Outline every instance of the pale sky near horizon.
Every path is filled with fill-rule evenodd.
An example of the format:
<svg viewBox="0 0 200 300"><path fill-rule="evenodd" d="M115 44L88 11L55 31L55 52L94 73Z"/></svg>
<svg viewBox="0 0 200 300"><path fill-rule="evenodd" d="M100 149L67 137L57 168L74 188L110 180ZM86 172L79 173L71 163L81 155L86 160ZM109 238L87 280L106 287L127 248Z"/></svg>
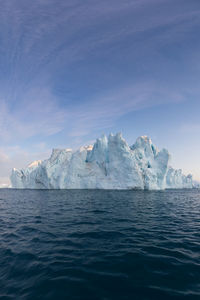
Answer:
<svg viewBox="0 0 200 300"><path fill-rule="evenodd" d="M185 173L192 173L195 179L200 180L200 18L200 0L100 0L67 0L33 0L0 0L1 7L0 14L0 184L9 182L9 175L13 167L22 168L35 159L48 158L52 148L78 147L83 144L89 144L102 134L121 132L129 144L133 144L139 135L148 135L159 148L167 148L171 154L173 167L182 168Z"/></svg>

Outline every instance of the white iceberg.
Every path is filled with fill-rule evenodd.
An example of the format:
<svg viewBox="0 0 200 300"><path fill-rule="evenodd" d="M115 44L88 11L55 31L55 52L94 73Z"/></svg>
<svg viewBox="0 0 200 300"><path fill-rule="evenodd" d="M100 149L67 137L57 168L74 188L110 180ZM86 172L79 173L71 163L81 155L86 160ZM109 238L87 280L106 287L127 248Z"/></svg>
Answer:
<svg viewBox="0 0 200 300"><path fill-rule="evenodd" d="M175 170L169 166L170 155L166 149L160 151L155 147L150 138L143 136L139 137L132 146L128 145L120 133L113 135L111 133L108 137L104 136L96 140L93 146L82 147L77 151L72 151L72 149L53 149L50 159L42 161L36 161L31 164L25 169L20 170L12 169L11 182L13 188L50 189L136 189L159 190L169 188L193 188L193 182L192 175L184 176L181 170Z"/></svg>

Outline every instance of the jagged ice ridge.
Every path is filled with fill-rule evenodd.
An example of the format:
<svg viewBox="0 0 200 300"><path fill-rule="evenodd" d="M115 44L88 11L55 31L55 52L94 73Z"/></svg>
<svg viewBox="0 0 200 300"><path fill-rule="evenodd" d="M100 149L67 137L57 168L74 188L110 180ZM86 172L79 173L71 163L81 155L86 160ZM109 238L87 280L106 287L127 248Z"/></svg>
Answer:
<svg viewBox="0 0 200 300"><path fill-rule="evenodd" d="M193 188L193 182L192 175L186 176L182 174L182 170L176 170L169 166L170 155L166 149L159 151L148 136L140 136L133 145L129 146L120 133L113 135L111 134L107 137L104 135L95 142L93 146L82 147L76 151L72 151L72 149L53 149L50 159L42 161L35 161L26 168L21 170L13 169L11 176L12 188L52 189L138 189L157 190L169 188Z"/></svg>

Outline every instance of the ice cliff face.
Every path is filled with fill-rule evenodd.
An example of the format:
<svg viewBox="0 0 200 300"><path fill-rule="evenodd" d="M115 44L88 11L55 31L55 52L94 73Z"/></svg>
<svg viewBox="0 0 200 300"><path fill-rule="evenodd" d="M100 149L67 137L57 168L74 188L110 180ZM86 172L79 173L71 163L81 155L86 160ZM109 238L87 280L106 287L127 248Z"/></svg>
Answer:
<svg viewBox="0 0 200 300"><path fill-rule="evenodd" d="M142 189L153 190L151 189L180 188L192 188L193 184L192 175L184 176L181 170L175 170L169 167L169 155L168 151L164 149L160 151L156 148L148 137L144 136L138 138L135 144L130 147L123 138L121 134L114 135L110 134L108 137L104 136L97 140L93 146L81 147L79 150L74 152L70 149L54 149L49 159L42 161L36 161L29 165L26 169L20 170L13 169L11 176L12 187L17 188L50 189Z"/></svg>
<svg viewBox="0 0 200 300"><path fill-rule="evenodd" d="M181 169L177 170L174 169L170 167L167 172L166 181L166 188L189 188L193 187L194 184L192 179L192 175L190 174L186 176L183 174Z"/></svg>

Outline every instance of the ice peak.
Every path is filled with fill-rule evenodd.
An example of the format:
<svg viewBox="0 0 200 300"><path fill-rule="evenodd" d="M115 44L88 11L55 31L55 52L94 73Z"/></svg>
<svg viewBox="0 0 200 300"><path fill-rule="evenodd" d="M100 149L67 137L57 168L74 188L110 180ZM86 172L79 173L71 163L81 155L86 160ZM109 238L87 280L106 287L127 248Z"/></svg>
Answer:
<svg viewBox="0 0 200 300"><path fill-rule="evenodd" d="M41 164L42 161L41 160L37 160L28 165L28 168L34 168L38 166L40 164Z"/></svg>
<svg viewBox="0 0 200 300"><path fill-rule="evenodd" d="M150 145L152 144L152 140L147 136L142 136L138 137L135 144L142 146L147 145L147 144Z"/></svg>
<svg viewBox="0 0 200 300"><path fill-rule="evenodd" d="M93 145L89 145L85 146L81 146L78 151L80 152L87 151L92 151L93 147Z"/></svg>

